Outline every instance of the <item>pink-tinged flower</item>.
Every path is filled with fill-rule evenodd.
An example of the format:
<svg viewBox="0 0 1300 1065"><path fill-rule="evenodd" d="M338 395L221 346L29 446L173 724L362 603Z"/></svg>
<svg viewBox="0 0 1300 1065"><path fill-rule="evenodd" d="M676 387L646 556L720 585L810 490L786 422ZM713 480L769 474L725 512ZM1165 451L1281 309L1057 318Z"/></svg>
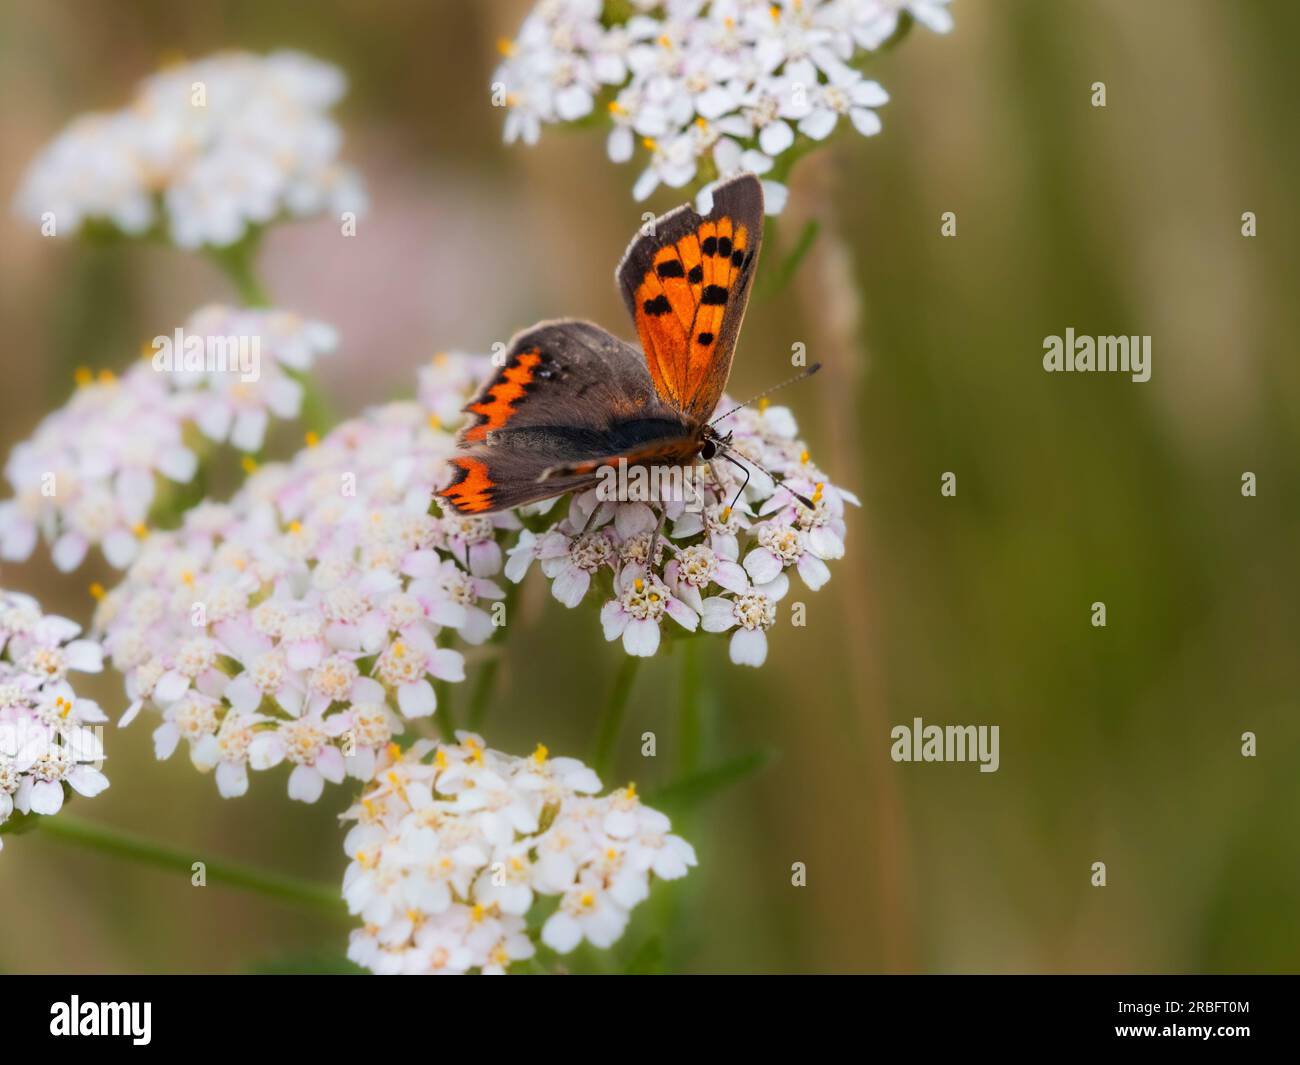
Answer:
<svg viewBox="0 0 1300 1065"><path fill-rule="evenodd" d="M552 595L569 609L577 606L589 590L593 576L604 569L612 569L617 558L616 546L611 536L603 529L570 537L561 534L549 536L538 548L538 555L543 571L552 582Z"/></svg>
<svg viewBox="0 0 1300 1065"><path fill-rule="evenodd" d="M552 758L543 746L524 759L487 749L479 737L462 731L454 745L419 741L406 752L391 746L381 754L372 783L343 819L352 823L343 844L350 861L343 883L343 900L363 924L349 938L349 958L376 973L502 973L537 949L523 919L540 896L559 897L559 907L543 925L539 939L564 954L584 940L605 948L621 936L632 910L648 896L652 879L679 879L697 862L691 845L671 833L667 817L642 805L631 787L596 798L601 783L592 771L574 759Z"/></svg>
<svg viewBox="0 0 1300 1065"><path fill-rule="evenodd" d="M457 353L440 352L418 371L418 398L420 403L441 426L449 431L454 431L464 420L463 408L468 397L474 394L480 384L493 370L490 357Z"/></svg>
<svg viewBox="0 0 1300 1065"><path fill-rule="evenodd" d="M84 797L94 797L110 784L100 768L105 758L97 727L108 719L96 702L77 696L67 676L72 672L99 672L103 657L96 643L78 638L81 628L69 619L43 614L34 598L0 590L0 833L14 813L51 816L62 808L68 789Z"/></svg>
<svg viewBox="0 0 1300 1065"><path fill-rule="evenodd" d="M696 491L676 490L684 499L608 499L596 488L552 504L553 520L542 528L534 514L508 547L504 572L509 581L522 581L535 561L552 583L552 595L569 608L599 595L605 639L621 640L626 653L650 657L659 649L663 618L670 615L685 631L731 632L731 658L736 664L759 665L766 659L767 633L777 623L776 603L788 588L786 570L795 570L810 590L817 590L830 578L830 563L844 555L845 503L857 504L856 497L832 484L811 461L789 409L764 405L736 410L725 396L718 409L731 412L715 422L735 463L717 459L708 465Z"/></svg>
<svg viewBox="0 0 1300 1065"><path fill-rule="evenodd" d="M448 536L445 522L429 514L434 490L455 447L454 437L417 404L390 404L351 420L302 450L290 463L260 467L228 504L199 506L188 512L177 530L149 534L122 582L102 599L95 619L115 667L124 674L131 703L121 725L149 709L160 716L154 732L155 754L166 759L184 743L196 768L213 773L222 796L245 794L250 775L288 762L290 796L308 803L346 775L368 780L381 751L403 730L404 721L436 712L435 682L464 680L464 659L453 643L485 641L494 626L486 608L505 594L489 577L475 575L461 565L486 538L467 528ZM508 535L512 519L491 526L494 537Z"/></svg>
<svg viewBox="0 0 1300 1065"><path fill-rule="evenodd" d="M732 559L717 553L708 543L697 543L684 548L665 566L665 581L677 596L698 614L703 612L703 594L712 584L734 593L743 593L748 587L749 581L743 568Z"/></svg>
<svg viewBox="0 0 1300 1065"><path fill-rule="evenodd" d="M756 538L759 545L746 554L743 567L755 585L765 585L776 579L786 567L794 566L809 589L815 591L821 588L830 578L830 571L825 562L809 549L807 534L798 528L766 523L758 527Z"/></svg>
<svg viewBox="0 0 1300 1065"><path fill-rule="evenodd" d="M227 51L193 62L171 66L141 81L129 106L116 112L84 115L74 120L28 167L14 203L16 212L53 236L75 235L87 221L106 223L133 237L160 230L180 247L228 246L277 218L364 211L366 199L358 175L337 160L342 135L328 112L345 92L345 81L338 69L297 52L282 51L265 56Z"/></svg>
<svg viewBox="0 0 1300 1065"><path fill-rule="evenodd" d="M475 577L484 578L493 576L502 570L503 555L496 536L498 529L512 530L521 528L518 518L506 510L489 516L467 516L451 514L442 519L443 542L446 549L459 564Z"/></svg>
<svg viewBox="0 0 1300 1065"><path fill-rule="evenodd" d="M33 436L15 447L4 469L15 498L0 503L0 558L26 560L43 536L57 568L67 572L80 566L90 548L98 545L110 565L122 570L135 559L156 505L173 497L173 485L191 482L200 464L191 441L201 436L249 450L259 449L271 417L297 417L302 387L291 375L307 371L316 355L333 347L333 331L319 323L307 322L283 311L244 311L211 305L195 313L181 331L178 351L175 336L155 338L156 349L150 359L136 363L120 377L78 370L78 388L69 402L42 420Z"/></svg>
<svg viewBox="0 0 1300 1065"><path fill-rule="evenodd" d="M898 31L900 16L906 13L935 33L947 33L953 28L953 19L947 7L951 0L859 0L851 6L852 31L855 40L864 48L875 51Z"/></svg>
<svg viewBox="0 0 1300 1065"><path fill-rule="evenodd" d="M776 604L788 591L788 581L783 574L760 589L755 588L731 598L715 596L705 600L702 615L702 628L707 632L721 633L736 629L730 641L730 655L732 662L738 665L760 666L766 661L767 649L766 632L775 625L777 612Z"/></svg>
<svg viewBox="0 0 1300 1065"><path fill-rule="evenodd" d="M875 109L888 100L884 90L854 67L896 33L903 12L940 33L952 28L945 0L779 0L775 2L635 3L612 15L590 0L543 0L527 15L516 39L504 45L504 60L491 79L495 103L506 110L504 140L536 144L545 125L589 121L600 85L617 87L608 107L607 155L616 164L645 160L632 189L635 200L645 199L661 185L679 189L707 177L723 179L743 170L763 175L832 133L843 114L863 136L880 131ZM763 181L767 213L780 214L788 197L784 183L768 178ZM713 181L698 190L698 210L708 211Z"/></svg>
<svg viewBox="0 0 1300 1065"><path fill-rule="evenodd" d="M340 731L341 722L336 719L327 722L322 716L310 716L287 722L273 731L261 732L252 739L247 749L248 762L255 771L268 769L287 759L294 767L290 775L288 787L290 797L310 804L321 796L325 781L337 784L342 782L346 773L344 757L340 749L332 742Z"/></svg>
<svg viewBox="0 0 1300 1065"><path fill-rule="evenodd" d="M67 572L80 566L90 546L100 546L111 565L121 568L133 559L159 483L190 481L197 467L197 457L183 442L185 419L168 387L141 363L119 378L105 373L98 380L79 372L79 387L69 402L42 420L33 436L15 447L4 469L16 498L0 503L0 557L12 560L27 559L41 536L49 543L56 567Z"/></svg>
<svg viewBox="0 0 1300 1065"><path fill-rule="evenodd" d="M303 388L294 375L308 373L317 357L334 351L338 342L334 329L320 322L305 320L287 311L242 309L213 305L198 310L184 326L184 336L203 340L202 358L191 360L185 352L173 354L173 367L161 371L174 377L174 387L190 400L193 420L204 436L219 443L227 442L244 452L260 451L271 419L294 420L300 413Z"/></svg>
<svg viewBox="0 0 1300 1065"><path fill-rule="evenodd" d="M626 653L639 657L651 657L657 652L660 641L660 623L666 614L688 631L694 631L699 623L699 616L689 605L675 597L658 578L645 578L640 575L644 571L638 565L624 568L614 584L618 597L606 603L600 614L606 639L610 641L621 638Z"/></svg>
<svg viewBox="0 0 1300 1065"><path fill-rule="evenodd" d="M498 584L485 578L473 576L453 560L443 558L434 551L418 551L412 553L403 564L403 573L412 578L408 591L423 605L431 623L456 629L461 638L468 644L477 645L487 641L495 627L490 613L477 603L499 601L505 597L505 592Z"/></svg>

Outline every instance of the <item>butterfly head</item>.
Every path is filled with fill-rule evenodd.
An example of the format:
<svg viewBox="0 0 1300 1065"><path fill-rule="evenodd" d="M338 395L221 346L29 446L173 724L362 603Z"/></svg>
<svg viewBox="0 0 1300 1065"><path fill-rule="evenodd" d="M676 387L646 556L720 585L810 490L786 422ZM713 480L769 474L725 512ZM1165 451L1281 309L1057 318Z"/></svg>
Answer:
<svg viewBox="0 0 1300 1065"><path fill-rule="evenodd" d="M708 462L727 449L730 444L732 436L730 431L724 435L719 435L711 426L707 425L702 429L699 457L703 462Z"/></svg>

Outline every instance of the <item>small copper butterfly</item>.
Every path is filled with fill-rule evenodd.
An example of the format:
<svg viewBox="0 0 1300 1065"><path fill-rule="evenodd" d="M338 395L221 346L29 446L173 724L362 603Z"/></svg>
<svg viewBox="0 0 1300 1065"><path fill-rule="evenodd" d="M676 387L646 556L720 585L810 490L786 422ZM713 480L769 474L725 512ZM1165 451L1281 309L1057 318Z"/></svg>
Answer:
<svg viewBox="0 0 1300 1065"><path fill-rule="evenodd" d="M569 318L544 322L515 335L505 353L504 364L464 409L474 420L460 433L454 480L438 494L460 513L480 514L538 501L595 485L602 465L688 465L714 458L727 444L708 424L728 381L735 346L749 298L762 239L764 208L762 185L748 173L717 186L707 217L684 205L658 219L632 242L614 273L640 338L641 350L589 322Z"/></svg>

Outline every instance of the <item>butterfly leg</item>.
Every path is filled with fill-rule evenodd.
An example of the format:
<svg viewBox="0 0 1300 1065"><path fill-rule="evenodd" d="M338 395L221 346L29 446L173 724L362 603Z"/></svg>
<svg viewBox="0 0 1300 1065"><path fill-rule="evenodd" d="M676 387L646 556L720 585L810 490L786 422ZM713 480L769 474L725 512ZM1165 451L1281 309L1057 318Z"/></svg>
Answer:
<svg viewBox="0 0 1300 1065"><path fill-rule="evenodd" d="M593 518L601 509L604 505L602 501L597 500L591 510L587 513L582 526L575 535L579 537L583 536L591 524Z"/></svg>
<svg viewBox="0 0 1300 1065"><path fill-rule="evenodd" d="M748 466L734 458L728 451L722 451L722 456L743 472L745 478L732 501L728 506L728 510L734 507L739 500L750 480L751 475Z"/></svg>
<svg viewBox="0 0 1300 1065"><path fill-rule="evenodd" d="M646 568L647 574L653 571L659 542L662 535L666 520L666 507L661 501L659 518L650 542L646 560Z"/></svg>
<svg viewBox="0 0 1300 1065"><path fill-rule="evenodd" d="M724 483L721 473L715 461L710 458L708 465L710 472L717 487L718 500L720 504L725 497L724 492L725 492Z"/></svg>
<svg viewBox="0 0 1300 1065"><path fill-rule="evenodd" d="M783 478L774 475L755 462L754 466L769 476L776 487L787 492L809 510L815 510L815 504L807 497L786 485ZM748 459L743 463L735 458L727 451L720 451L719 454L744 472L746 478L730 504L733 508L750 481L751 473L747 463L754 461Z"/></svg>

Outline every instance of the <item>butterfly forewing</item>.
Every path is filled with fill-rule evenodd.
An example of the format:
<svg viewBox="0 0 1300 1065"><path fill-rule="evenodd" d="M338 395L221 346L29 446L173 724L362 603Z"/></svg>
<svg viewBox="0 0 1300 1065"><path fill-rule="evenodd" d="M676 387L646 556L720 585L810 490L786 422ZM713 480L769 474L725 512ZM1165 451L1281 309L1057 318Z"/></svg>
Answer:
<svg viewBox="0 0 1300 1065"><path fill-rule="evenodd" d="M636 237L615 274L643 346L648 373L663 400L680 411L689 423L701 426L714 410L725 387L753 279L762 237L763 197L760 181L749 174L717 186L709 215L702 217L687 206L656 219L651 233Z"/></svg>
<svg viewBox="0 0 1300 1065"><path fill-rule="evenodd" d="M653 384L639 351L588 321L560 320L543 323L520 333L509 343L502 364L465 408L471 419L459 436L463 452L452 460L454 478L438 495L463 513L485 513L547 498L587 486L595 480L598 464L612 455L642 449L647 443L680 440L677 453L688 457L693 448L691 430L678 411L663 402ZM560 467L584 467L584 473L542 477Z"/></svg>

